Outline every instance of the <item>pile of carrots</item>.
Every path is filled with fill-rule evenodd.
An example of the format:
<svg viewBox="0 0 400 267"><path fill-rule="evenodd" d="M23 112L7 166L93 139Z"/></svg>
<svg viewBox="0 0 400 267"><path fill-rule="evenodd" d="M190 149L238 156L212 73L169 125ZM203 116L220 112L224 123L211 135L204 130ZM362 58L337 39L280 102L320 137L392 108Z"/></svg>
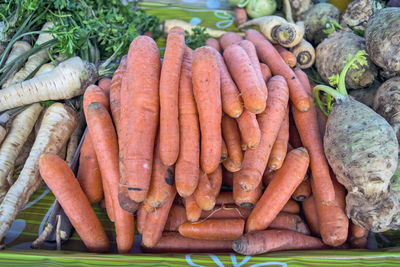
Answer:
<svg viewBox="0 0 400 267"><path fill-rule="evenodd" d="M135 226L142 235L142 248L150 252L216 252L235 251L242 254L251 255L281 250L341 248L366 246L367 231L350 223L345 213L345 189L336 180L328 165L323 150L322 139L325 119L313 105L312 90L306 74L280 55L291 53L280 46L279 51L256 30L247 30L245 39L236 33L226 33L219 40L209 39L206 46L192 50L186 46L183 28L175 27L169 32L162 65L157 44L149 36L139 36L132 42L127 56L122 58L120 65L111 80L87 87L83 103L88 129L81 150L77 181L66 163L53 154L43 154L39 163L40 174L55 195L80 236L90 251L102 252L110 249L110 242L90 205L104 201L108 216L115 225L117 246L120 253L128 253L133 245Z"/></svg>

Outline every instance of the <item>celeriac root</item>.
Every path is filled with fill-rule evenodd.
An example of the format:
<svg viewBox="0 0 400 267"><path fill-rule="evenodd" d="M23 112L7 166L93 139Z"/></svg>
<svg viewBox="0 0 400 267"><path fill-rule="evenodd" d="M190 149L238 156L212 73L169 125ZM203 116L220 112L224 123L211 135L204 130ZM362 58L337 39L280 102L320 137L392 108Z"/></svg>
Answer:
<svg viewBox="0 0 400 267"><path fill-rule="evenodd" d="M6 65L19 56L26 52L32 48L30 44L28 42L24 41L19 41L15 42L11 51L9 55L5 64ZM3 84L1 88L5 88L11 85L11 83L15 75L18 70L13 71L15 72L10 73L10 74Z"/></svg>
<svg viewBox="0 0 400 267"><path fill-rule="evenodd" d="M44 153L53 153L57 154L69 138L77 123L77 118L74 110L60 103L55 103L48 108L44 116L42 124L29 156L17 180L9 190L0 206L0 240L2 240L21 209L25 206L33 192L41 185L41 181L38 168L38 163L40 155Z"/></svg>

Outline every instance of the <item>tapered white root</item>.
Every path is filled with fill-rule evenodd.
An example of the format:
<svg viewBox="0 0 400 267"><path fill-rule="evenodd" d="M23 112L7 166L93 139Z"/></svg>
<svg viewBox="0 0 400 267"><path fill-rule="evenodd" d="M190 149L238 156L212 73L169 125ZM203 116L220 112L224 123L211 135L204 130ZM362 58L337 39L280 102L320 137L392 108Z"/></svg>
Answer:
<svg viewBox="0 0 400 267"><path fill-rule="evenodd" d="M7 64L6 65L19 56L26 52L32 48L30 44L28 42L24 41L17 41L12 47L12 49L9 55L5 64ZM13 79L18 70L18 69L11 73L10 74L3 84L2 87L3 88L10 86Z"/></svg>
<svg viewBox="0 0 400 267"><path fill-rule="evenodd" d="M7 192L9 185L8 187L7 177L10 171L14 166L16 159L33 128L43 108L40 104L37 103L32 105L23 111L13 120L11 128L0 149L0 199L2 199Z"/></svg>
<svg viewBox="0 0 400 267"><path fill-rule="evenodd" d="M260 30L267 39L271 42L277 45L277 41L272 37L276 34L274 33L278 28L278 27L284 24L287 24L287 22L284 18L277 16L273 15L271 16L265 16L250 20L242 24L238 27L240 31L241 30L250 27L255 26L259 26Z"/></svg>
<svg viewBox="0 0 400 267"><path fill-rule="evenodd" d="M77 124L77 118L74 110L60 103L55 103L48 108L44 116L42 124L29 156L18 178L14 184L9 190L0 206L0 240L3 239L11 224L15 219L20 210L25 206L33 192L40 186L41 182L38 167L39 156L44 153L53 153L57 154L69 138Z"/></svg>
<svg viewBox="0 0 400 267"><path fill-rule="evenodd" d="M166 36L172 28L176 26L178 26L182 28L190 34L192 34L192 29L200 26L193 25L187 22L181 20L175 19L166 19L164 22L163 27L163 31ZM211 37L218 38L222 36L222 35L226 33L226 31L213 29L209 28L206 28L205 33L208 33Z"/></svg>
<svg viewBox="0 0 400 267"><path fill-rule="evenodd" d="M97 78L97 72L95 66L92 64L84 61L78 57L73 57L61 63L51 71L44 73L26 81L12 85L0 91L0 111L41 101L50 100L68 99L82 94L88 85L93 83Z"/></svg>
<svg viewBox="0 0 400 267"><path fill-rule="evenodd" d="M313 46L307 41L303 39L299 44L291 49L291 52L296 56L297 62L297 66L301 68L302 69L310 68L314 63L316 58L315 54L315 50Z"/></svg>
<svg viewBox="0 0 400 267"><path fill-rule="evenodd" d="M7 133L5 128L1 126L0 127L0 145L5 138Z"/></svg>
<svg viewBox="0 0 400 267"><path fill-rule="evenodd" d="M50 63L45 63L47 64L43 64L35 74L34 77L39 76L39 75L50 71L54 69L55 67L54 65Z"/></svg>

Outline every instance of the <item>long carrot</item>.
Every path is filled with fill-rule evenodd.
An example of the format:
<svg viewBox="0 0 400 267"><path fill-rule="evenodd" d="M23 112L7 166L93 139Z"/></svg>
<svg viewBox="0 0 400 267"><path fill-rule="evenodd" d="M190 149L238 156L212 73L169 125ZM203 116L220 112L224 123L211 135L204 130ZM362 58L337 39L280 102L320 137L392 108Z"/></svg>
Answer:
<svg viewBox="0 0 400 267"><path fill-rule="evenodd" d="M328 247L318 238L313 237L299 233L294 231L286 230L266 230L261 232L248 233L244 235L238 239L234 241L232 247L234 251L240 254L247 255L255 255L269 252L274 251L295 250L318 249L323 249Z"/></svg>
<svg viewBox="0 0 400 267"><path fill-rule="evenodd" d="M154 144L159 118L159 91L160 57L158 48L154 40L146 36L138 36L131 44L129 49L127 62L126 81L127 90L123 90L124 86L121 89L121 143L121 180L128 189L130 198L137 202L142 202L146 197L151 177Z"/></svg>
<svg viewBox="0 0 400 267"><path fill-rule="evenodd" d="M285 157L287 153L287 149L289 138L289 111L287 107L286 112L286 114L282 123L279 130L278 135L271 151L271 153L268 162L268 166L271 170L275 170L279 169L282 165Z"/></svg>
<svg viewBox="0 0 400 267"><path fill-rule="evenodd" d="M214 38L211 38L207 39L205 43L207 44L205 45L212 47L218 51L220 54L221 52L221 48L219 43L218 40L217 40Z"/></svg>
<svg viewBox="0 0 400 267"><path fill-rule="evenodd" d="M210 210L215 206L216 198L211 184L207 174L200 170L199 177L199 183L194 193L194 197L198 206L203 210Z"/></svg>
<svg viewBox="0 0 400 267"><path fill-rule="evenodd" d="M116 71L114 72L111 83L110 92L110 107L114 124L117 132L117 135L120 136L120 125L121 103L121 89L123 76L125 75L127 64L127 58L128 57L124 56L121 59L120 64Z"/></svg>
<svg viewBox="0 0 400 267"><path fill-rule="evenodd" d="M224 162L228 157L228 151L226 143L224 140L223 136L221 139L221 155L220 162Z"/></svg>
<svg viewBox="0 0 400 267"><path fill-rule="evenodd" d="M128 253L132 247L134 236L134 219L133 215L127 212L120 207L118 200L118 188L120 183L118 148L118 144L116 134L111 117L106 109L101 103L93 102L88 106L87 115L87 120L88 126L96 153L103 181L103 187L109 189L115 218L116 239L119 253Z"/></svg>
<svg viewBox="0 0 400 267"><path fill-rule="evenodd" d="M111 82L113 81L109 78L105 77L106 78L102 78L98 83L98 85L107 95L108 96L109 96L111 87Z"/></svg>
<svg viewBox="0 0 400 267"><path fill-rule="evenodd" d="M266 229L272 221L284 206L289 199L296 188L302 181L306 173L309 163L309 157L306 148L299 148L293 150L288 153L281 169L276 172L274 179L270 182L261 198L257 203L246 223L246 232L251 232Z"/></svg>
<svg viewBox="0 0 400 267"><path fill-rule="evenodd" d="M238 127L236 121L228 116L224 115L222 118L222 133L227 146L229 158L231 159L235 166L239 167L240 168L242 163L243 157L243 155L241 147L241 139Z"/></svg>
<svg viewBox="0 0 400 267"><path fill-rule="evenodd" d="M255 70L252 66L251 61L245 50L239 45L233 44L224 50L223 56L229 71L231 74L241 93L243 99L244 105L248 110L256 114L263 112L266 106L266 97L264 93L264 88L260 84Z"/></svg>
<svg viewBox="0 0 400 267"><path fill-rule="evenodd" d="M292 112L290 112L289 117L289 144L293 146L295 148L301 147L303 146L301 140L299 133L295 124ZM290 105L291 107L293 106L291 105Z"/></svg>
<svg viewBox="0 0 400 267"><path fill-rule="evenodd" d="M184 30L180 27L173 27L170 31L167 38L165 54L164 55L160 78L160 157L164 165L169 166L173 165L177 160L179 152L179 130L178 107L178 94L179 90L180 74L181 67L185 50L185 41Z"/></svg>
<svg viewBox="0 0 400 267"><path fill-rule="evenodd" d="M221 150L221 120L222 114L220 84L220 77L218 63L215 49L208 47L201 47L194 50L192 69L193 89L199 115L201 134L201 145L200 164L203 171L208 174L213 172L218 166L220 162Z"/></svg>
<svg viewBox="0 0 400 267"><path fill-rule="evenodd" d="M142 233L142 242L144 246L149 247L153 247L157 244L160 239L168 217L169 212L176 194L176 190L168 199L166 203L154 212L147 214L145 224Z"/></svg>
<svg viewBox="0 0 400 267"><path fill-rule="evenodd" d="M197 203L194 195L192 195L190 196L185 198L184 201L185 208L186 212L186 216L187 220L193 222L199 220L201 216L202 210L198 205Z"/></svg>
<svg viewBox="0 0 400 267"><path fill-rule="evenodd" d="M177 231L180 225L181 225L187 221L186 216L186 212L185 207L181 205L173 204L169 212L167 220L164 229L164 231Z"/></svg>
<svg viewBox="0 0 400 267"><path fill-rule="evenodd" d="M288 100L288 88L285 79L281 76L274 76L268 83L269 95L267 102L267 107L263 113L258 116L258 121L262 133L261 137L261 141L259 145L256 149L250 149L245 152L242 168L238 173L239 185L246 191L252 191L261 182L262 176L266 167L271 150L276 139L281 125L286 113L285 112Z"/></svg>
<svg viewBox="0 0 400 267"><path fill-rule="evenodd" d="M284 212L280 212L271 223L268 227L268 229L290 230L298 232L306 235L310 235L310 230L306 223L305 223L299 215Z"/></svg>
<svg viewBox="0 0 400 267"><path fill-rule="evenodd" d="M255 30L249 29L251 30L246 31L246 39L250 41L255 45L257 52L258 56L260 60L267 64L271 70L273 75L279 75L283 76L286 80L289 87L290 93L290 98L296 107L301 111L307 111L312 105L303 86L296 76L292 69L287 65L277 51L273 46L262 34Z"/></svg>
<svg viewBox="0 0 400 267"><path fill-rule="evenodd" d="M288 201L282 209L282 212L285 212L293 214L299 214L300 210L300 208L299 204L295 201L291 199L288 200Z"/></svg>
<svg viewBox="0 0 400 267"><path fill-rule="evenodd" d="M237 118L237 121L240 132L241 137L244 142L248 148L257 148L260 142L261 138L261 131L258 123L255 114L246 109L245 109L239 118Z"/></svg>
<svg viewBox="0 0 400 267"><path fill-rule="evenodd" d="M306 177L306 179L302 181L300 185L296 188L295 192L292 194L292 198L297 201L305 201L311 194L311 190L310 179L307 179Z"/></svg>
<svg viewBox="0 0 400 267"><path fill-rule="evenodd" d="M206 240L187 238L182 236L176 232L164 232L161 237L158 243L152 248L143 247L144 252L158 253L213 253L232 252L232 241L220 240Z"/></svg>
<svg viewBox="0 0 400 267"><path fill-rule="evenodd" d="M263 172L263 176L262 178L263 184L267 186L273 179L276 172L277 171L272 170L267 166L265 169L264 174Z"/></svg>
<svg viewBox="0 0 400 267"><path fill-rule="evenodd" d="M236 204L237 205L244 208L252 209L256 204L260 198L262 194L262 183L260 182L257 187L253 190L251 191L247 191L243 190L239 184L239 174L240 173L236 172L233 175L233 198Z"/></svg>
<svg viewBox="0 0 400 267"><path fill-rule="evenodd" d="M199 122L195 99L194 100L192 81L192 50L187 47L184 54L181 70L179 93L179 132L180 144L178 160L177 160L175 168L175 180L177 192L180 196L185 197L192 195L198 184L200 148L200 135Z"/></svg>
<svg viewBox="0 0 400 267"><path fill-rule="evenodd" d="M144 203L143 201L138 210L137 214L136 227L139 233L142 234L146 223L147 214L148 214L144 206L145 201Z"/></svg>
<svg viewBox="0 0 400 267"><path fill-rule="evenodd" d="M78 182L75 178L73 173L65 161L56 155L48 153L49 154L42 154L39 160L39 169L41 176L56 197L73 226L88 249L93 252L102 252L110 250L110 244L108 239L102 226L83 191L82 191Z"/></svg>
<svg viewBox="0 0 400 267"><path fill-rule="evenodd" d="M280 45L279 44L275 44L274 47L278 52L286 64L290 66L289 67L293 68L296 66L297 62L296 56L291 52Z"/></svg>
<svg viewBox="0 0 400 267"><path fill-rule="evenodd" d="M241 168L241 166L237 166L229 157L224 161L223 160L223 164L225 168L225 169L232 173L235 172L239 171Z"/></svg>
<svg viewBox="0 0 400 267"><path fill-rule="evenodd" d="M312 195L302 202L302 209L306 220L308 225L309 225L311 230L313 234L318 235L320 235L319 219L318 217L317 210L315 202L313 195Z"/></svg>
<svg viewBox="0 0 400 267"><path fill-rule="evenodd" d="M222 168L220 164L217 169L212 173L208 175L211 187L216 200L216 198L220 192L220 191L222 184Z"/></svg>
<svg viewBox="0 0 400 267"><path fill-rule="evenodd" d="M243 37L237 33L233 32L228 32L224 34L219 38L220 45L223 50L227 49L227 47L233 44L237 44L244 39L243 38Z"/></svg>
<svg viewBox="0 0 400 267"><path fill-rule="evenodd" d="M264 80L267 84L268 80L272 77L272 74L270 68L264 63L260 63L260 67L263 77Z"/></svg>
<svg viewBox="0 0 400 267"><path fill-rule="evenodd" d="M181 225L178 230L180 234L186 237L197 239L218 240L234 240L241 236L243 233L245 222L243 219L208 219L201 222L195 223L187 222Z"/></svg>

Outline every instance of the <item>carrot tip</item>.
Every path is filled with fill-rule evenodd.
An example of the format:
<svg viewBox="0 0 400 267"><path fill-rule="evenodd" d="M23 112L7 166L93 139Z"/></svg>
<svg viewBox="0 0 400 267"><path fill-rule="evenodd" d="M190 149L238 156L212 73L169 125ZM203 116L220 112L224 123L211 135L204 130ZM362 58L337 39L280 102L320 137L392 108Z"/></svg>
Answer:
<svg viewBox="0 0 400 267"><path fill-rule="evenodd" d="M302 112L306 112L308 111L310 107L310 103L309 99L304 99L306 100L301 100L296 103L296 105L295 105L298 110Z"/></svg>

